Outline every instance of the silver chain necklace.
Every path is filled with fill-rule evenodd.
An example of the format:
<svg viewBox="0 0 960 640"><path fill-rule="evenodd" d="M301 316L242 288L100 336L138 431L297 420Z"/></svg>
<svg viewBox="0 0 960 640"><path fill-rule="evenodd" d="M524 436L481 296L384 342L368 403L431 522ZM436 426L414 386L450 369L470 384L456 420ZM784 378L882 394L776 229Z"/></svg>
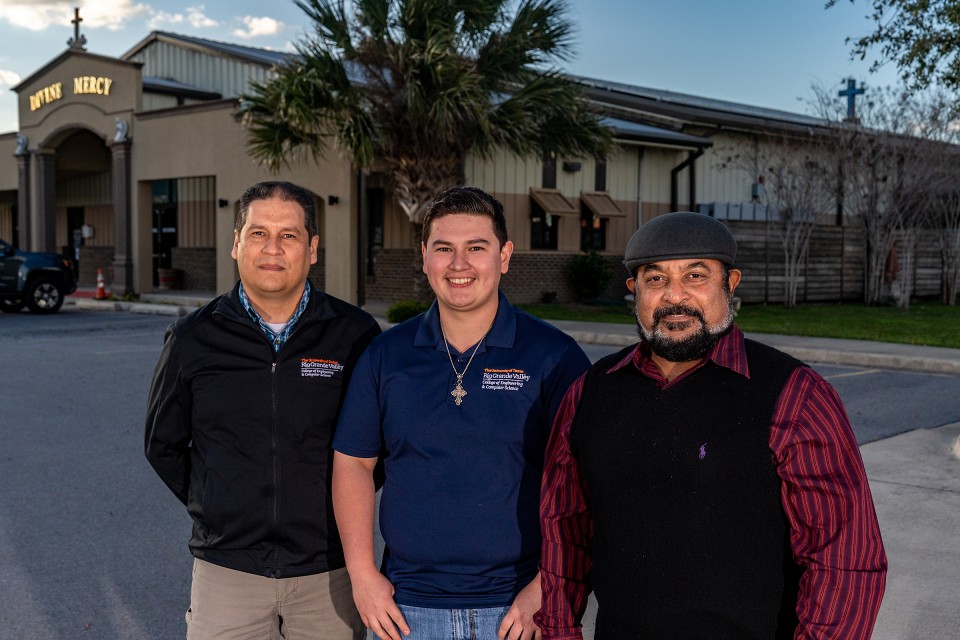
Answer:
<svg viewBox="0 0 960 640"><path fill-rule="evenodd" d="M463 388L462 381L470 365L480 346L485 339L486 335L477 343L462 373L458 372L454 363L445 334L441 324L441 332L443 336L445 346L451 366L456 376L456 386L450 394L454 396L456 406L460 406L467 393Z"/></svg>

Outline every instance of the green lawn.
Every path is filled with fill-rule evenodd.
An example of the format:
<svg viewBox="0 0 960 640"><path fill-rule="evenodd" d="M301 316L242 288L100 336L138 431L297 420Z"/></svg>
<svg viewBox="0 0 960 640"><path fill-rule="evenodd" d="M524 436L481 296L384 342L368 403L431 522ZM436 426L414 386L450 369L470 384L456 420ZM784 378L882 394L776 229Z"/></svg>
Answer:
<svg viewBox="0 0 960 640"><path fill-rule="evenodd" d="M793 309L786 309L778 305L743 305L737 317L737 324L745 331L767 333L857 339L960 348L960 307L949 307L929 302L913 305L909 311L903 312L891 307L869 307L857 304L803 305ZM545 305L519 305L532 314L545 319L590 321L633 324L634 320L625 305L598 306L590 305Z"/></svg>
<svg viewBox="0 0 960 640"><path fill-rule="evenodd" d="M564 320L594 322L603 322L621 324L634 324L634 319L625 301L622 305L591 305L569 304L519 304L518 307L539 318L550 320Z"/></svg>

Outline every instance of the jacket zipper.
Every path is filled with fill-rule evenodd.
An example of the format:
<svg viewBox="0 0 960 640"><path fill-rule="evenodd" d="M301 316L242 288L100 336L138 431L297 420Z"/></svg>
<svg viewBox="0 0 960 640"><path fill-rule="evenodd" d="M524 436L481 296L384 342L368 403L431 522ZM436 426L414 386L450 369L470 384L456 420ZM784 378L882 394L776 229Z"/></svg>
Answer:
<svg viewBox="0 0 960 640"><path fill-rule="evenodd" d="M280 474L280 463L278 451L278 432L279 428L278 419L278 385L276 374L279 356L279 352L274 349L273 341L268 339L272 356L271 370L271 442L273 465L273 503L272 524L274 539L274 564L271 578L280 578L280 546L279 535L280 531L279 518ZM303 318L298 322L284 344L289 343L292 338L302 327Z"/></svg>
<svg viewBox="0 0 960 640"><path fill-rule="evenodd" d="M274 359L271 365L271 400L272 404L271 419L271 442L273 465L273 504L272 525L274 537L274 559L273 578L279 578L279 495L280 491L279 484L279 466L277 440L277 431L278 425L277 412L278 408L276 371L277 367L276 352L274 352ZM271 343L271 352L273 348Z"/></svg>
<svg viewBox="0 0 960 640"><path fill-rule="evenodd" d="M279 352L274 349L273 341L268 338L258 326L255 330L263 337L270 350L272 360L270 369L271 379L271 444L273 464L273 491L272 525L274 536L274 554L273 567L270 578L280 578L279 510L280 474L277 442L278 420L277 414L278 406L278 384L276 378ZM311 324L313 319L301 317L286 341L288 343L295 334L301 331L304 325Z"/></svg>

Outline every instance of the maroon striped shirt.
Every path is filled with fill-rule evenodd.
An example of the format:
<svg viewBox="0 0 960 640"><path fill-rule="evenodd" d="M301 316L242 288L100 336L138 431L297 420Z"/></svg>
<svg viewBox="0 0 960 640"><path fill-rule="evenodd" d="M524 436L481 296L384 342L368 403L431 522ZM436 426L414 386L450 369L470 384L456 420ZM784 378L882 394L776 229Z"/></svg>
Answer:
<svg viewBox="0 0 960 640"><path fill-rule="evenodd" d="M781 500L788 521L794 560L804 568L796 610L800 621L794 639L869 639L884 592L887 564L874 507L859 450L844 408L834 388L808 366L795 369L780 395L771 424L769 445L782 483ZM541 520L544 538L541 558L542 608L534 617L545 639L582 639L581 620L590 590L592 519L578 464L571 453L569 438L572 421L581 396L584 378L579 378L567 392L556 417L547 450L541 501ZM708 359L749 378L743 333L735 326L716 346ZM676 384L708 361L667 382L651 358L648 347L642 343L607 373L632 365L664 389Z"/></svg>

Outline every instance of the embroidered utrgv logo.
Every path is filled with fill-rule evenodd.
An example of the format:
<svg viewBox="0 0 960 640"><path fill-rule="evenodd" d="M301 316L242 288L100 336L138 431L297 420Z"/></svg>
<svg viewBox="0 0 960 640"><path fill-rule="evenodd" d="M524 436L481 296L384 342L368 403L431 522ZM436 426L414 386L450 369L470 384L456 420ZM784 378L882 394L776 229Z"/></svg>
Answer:
<svg viewBox="0 0 960 640"><path fill-rule="evenodd" d="M301 377L308 377L330 378L339 373L345 368L339 361L317 358L301 358Z"/></svg>
<svg viewBox="0 0 960 640"><path fill-rule="evenodd" d="M699 452L698 456L700 460L704 460L707 455L707 444L706 442L702 444L701 444L699 448Z"/></svg>
<svg viewBox="0 0 960 640"><path fill-rule="evenodd" d="M485 390L506 391L518 391L522 389L525 383L529 381L531 376L526 374L524 370L515 368L496 369L494 368L485 368L483 371L482 383L481 388Z"/></svg>

